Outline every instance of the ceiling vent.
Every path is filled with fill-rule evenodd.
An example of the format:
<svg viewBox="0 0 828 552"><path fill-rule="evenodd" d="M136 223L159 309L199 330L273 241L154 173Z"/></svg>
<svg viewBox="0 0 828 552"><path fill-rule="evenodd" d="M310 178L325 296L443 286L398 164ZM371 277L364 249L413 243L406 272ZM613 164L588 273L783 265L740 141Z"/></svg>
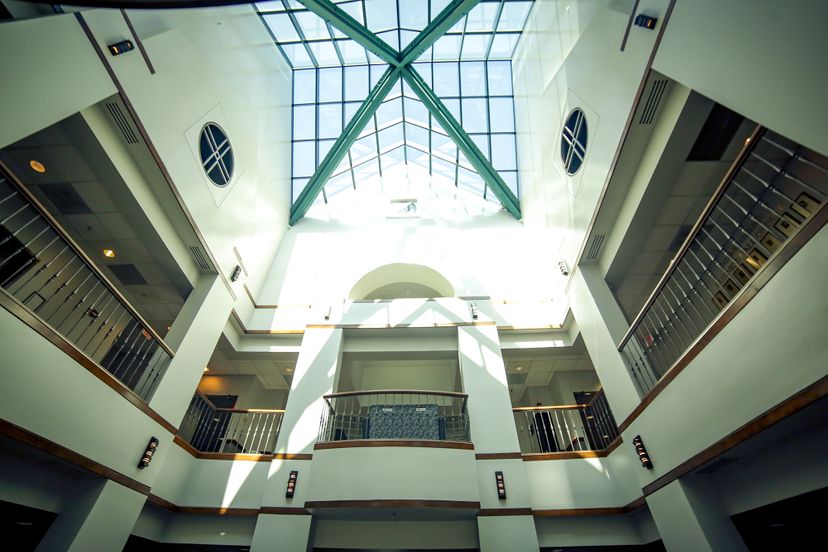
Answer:
<svg viewBox="0 0 828 552"><path fill-rule="evenodd" d="M129 122L129 120L123 112L119 103L115 102L105 102L105 106L113 121L119 129L126 143L131 144L137 144L139 143L138 139Z"/></svg>
<svg viewBox="0 0 828 552"><path fill-rule="evenodd" d="M585 254L584 261L593 262L597 260L600 253L601 248L606 237L606 234L595 234L589 243Z"/></svg>
<svg viewBox="0 0 828 552"><path fill-rule="evenodd" d="M212 266L205 253L203 249L199 246L189 246L188 248L197 266L203 271L212 272Z"/></svg>
<svg viewBox="0 0 828 552"><path fill-rule="evenodd" d="M649 94L639 119L639 125L648 125L652 124L659 106L668 81L667 79L655 79L650 89Z"/></svg>
<svg viewBox="0 0 828 552"><path fill-rule="evenodd" d="M38 186L41 191L54 206L55 208L63 214L88 214L92 212L87 204L71 184L65 183L55 183Z"/></svg>

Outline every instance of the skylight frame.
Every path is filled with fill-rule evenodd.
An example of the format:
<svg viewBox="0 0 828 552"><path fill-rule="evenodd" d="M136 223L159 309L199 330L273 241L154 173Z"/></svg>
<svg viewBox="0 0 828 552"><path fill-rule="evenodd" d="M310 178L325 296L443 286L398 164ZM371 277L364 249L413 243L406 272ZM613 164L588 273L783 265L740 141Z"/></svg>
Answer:
<svg viewBox="0 0 828 552"><path fill-rule="evenodd" d="M292 174L292 183L307 181L291 207L291 224L299 221L321 191L326 202L325 184L350 169L352 186L357 186L356 171L367 162L375 162L378 173L382 175L384 157L402 147L402 160L407 163L409 151L419 151L428 156L430 171L436 158L454 166L455 186L461 186L461 175L480 178L480 191L485 199L489 189L510 213L519 219L516 137L513 126L508 132L492 131L493 104L505 100L512 108L510 121L514 121L514 96L494 96L490 94L489 61L493 43L498 35L502 15L507 4L517 6L524 23L532 7L532 0L453 0L446 5L401 52L392 48L378 36L337 6L345 4L362 7L361 21L369 22L364 0L343 0L335 4L327 0L282 0L276 3L276 10L258 11L289 64L295 66L281 46L301 44L313 66L316 91L313 105L315 131L311 140L293 139L295 157L297 141L305 149L312 143L315 171L311 176ZM462 88L460 76L467 60L462 57L470 14L481 5L496 6L496 16L490 20L491 29L467 32L471 36L488 35L485 55L472 57L483 70L483 93L465 96L460 92L444 99L457 107L457 118L413 67L427 65L431 74L436 63L455 63L458 73L458 86ZM370 80L371 66L384 62L389 63L387 73L404 78L403 84L385 82L384 97L376 98L376 85L358 109L358 115L369 104L372 113L362 113L358 129L349 122L335 142L319 132L321 109L328 104L338 104L342 128L347 119L348 105L354 106L346 98L346 69L352 67L368 67ZM406 106L411 101L420 101L428 110L428 152L418 147L419 142L409 142L408 131L423 126L406 119ZM341 88L338 101L324 102L319 97L320 69L339 67ZM461 36L460 57L452 60L434 60L432 46L445 35ZM275 13L290 19L300 40L278 41L264 18ZM508 185L492 164L496 153L493 141L504 136L511 141L510 165L502 170L512 185ZM468 133L461 124L465 108L475 103L482 107L485 123L479 132ZM443 131L441 135L449 137L456 145L453 162L440 156L431 143L437 131L432 121L438 121ZM338 46L350 39L366 49L366 63L347 64ZM319 63L311 46L315 42L330 42L337 53L337 63ZM398 102L401 117L390 125L379 127L377 119L377 109ZM368 137L373 137L375 149L364 159L354 162L350 147ZM298 23L297 13L315 13L325 24L315 20L313 37L308 39ZM401 23L400 0L396 0L397 42L406 28ZM381 144L383 133L397 137L389 144ZM399 88L391 100L385 97L393 88ZM520 35L519 31L507 30L504 34ZM366 132L363 127L370 121L373 128ZM479 149L478 143L486 147L486 155ZM418 98L413 98L407 92L413 89ZM495 61L510 61L499 55ZM304 65L293 70L309 70ZM322 151L329 145L323 159Z"/></svg>

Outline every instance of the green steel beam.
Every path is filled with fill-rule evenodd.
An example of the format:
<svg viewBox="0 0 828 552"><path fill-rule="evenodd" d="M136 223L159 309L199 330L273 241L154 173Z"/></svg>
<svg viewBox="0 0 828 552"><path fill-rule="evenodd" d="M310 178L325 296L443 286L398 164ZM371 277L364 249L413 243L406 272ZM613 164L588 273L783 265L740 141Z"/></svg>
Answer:
<svg viewBox="0 0 828 552"><path fill-rule="evenodd" d="M440 38L456 23L474 7L481 0L453 0L418 35L403 51L400 56L400 66L404 67L414 61Z"/></svg>
<svg viewBox="0 0 828 552"><path fill-rule="evenodd" d="M343 10L338 7L329 0L298 0L301 4L320 17L331 24L347 36L373 53L385 62L395 67L400 65L399 55L397 51Z"/></svg>
<svg viewBox="0 0 828 552"><path fill-rule="evenodd" d="M416 71L410 66L403 66L400 70L404 79L439 123L460 149L506 209L517 219L521 219L521 213L519 200L506 184L488 160L433 91Z"/></svg>
<svg viewBox="0 0 828 552"><path fill-rule="evenodd" d="M401 68L390 66L370 92L342 133L336 141L296 200L292 205L289 224L293 225L303 217L311 206L333 172L356 140L400 76Z"/></svg>

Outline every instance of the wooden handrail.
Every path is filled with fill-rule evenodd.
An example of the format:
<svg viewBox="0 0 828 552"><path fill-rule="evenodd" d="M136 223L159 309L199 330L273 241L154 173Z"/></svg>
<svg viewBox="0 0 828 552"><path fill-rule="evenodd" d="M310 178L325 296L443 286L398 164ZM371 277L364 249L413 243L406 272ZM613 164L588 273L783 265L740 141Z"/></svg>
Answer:
<svg viewBox="0 0 828 552"><path fill-rule="evenodd" d="M426 390L410 390L395 389L391 390L377 390L355 391L340 392L329 394L323 396L324 399L340 398L342 397L366 395L389 394L409 394L432 395L452 397L467 398L469 394L457 392L436 391Z"/></svg>
<svg viewBox="0 0 828 552"><path fill-rule="evenodd" d="M523 407L512 407L512 412L531 411L538 411L561 410L572 410L585 409L589 407L589 404L578 404L574 405L547 406Z"/></svg>
<svg viewBox="0 0 828 552"><path fill-rule="evenodd" d="M153 329L88 256L34 195L24 186L2 161L0 161L0 168L9 181L70 247L114 295L128 311L171 357L175 357L175 352L166 344L161 336Z"/></svg>
<svg viewBox="0 0 828 552"><path fill-rule="evenodd" d="M758 124L730 167L681 246L638 314L632 322L628 330L618 344L617 349L621 351L630 339L673 273L682 258L689 248L692 242L735 176L756 146L767 129Z"/></svg>
<svg viewBox="0 0 828 552"><path fill-rule="evenodd" d="M285 413L285 410L271 409L244 409L216 408L215 410L220 412L243 413Z"/></svg>

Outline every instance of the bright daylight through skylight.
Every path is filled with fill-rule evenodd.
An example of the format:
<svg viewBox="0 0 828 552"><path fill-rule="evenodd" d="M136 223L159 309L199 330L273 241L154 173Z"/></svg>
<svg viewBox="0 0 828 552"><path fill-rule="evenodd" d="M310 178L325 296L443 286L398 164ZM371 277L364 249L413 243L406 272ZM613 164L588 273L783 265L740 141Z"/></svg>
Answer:
<svg viewBox="0 0 828 552"><path fill-rule="evenodd" d="M533 2L522 0L334 0L278 0L256 4L259 12L293 72L292 223L301 218L314 201L327 201L336 195L392 173L401 166L449 182L464 192L500 205L519 218L519 197L511 59Z"/></svg>

